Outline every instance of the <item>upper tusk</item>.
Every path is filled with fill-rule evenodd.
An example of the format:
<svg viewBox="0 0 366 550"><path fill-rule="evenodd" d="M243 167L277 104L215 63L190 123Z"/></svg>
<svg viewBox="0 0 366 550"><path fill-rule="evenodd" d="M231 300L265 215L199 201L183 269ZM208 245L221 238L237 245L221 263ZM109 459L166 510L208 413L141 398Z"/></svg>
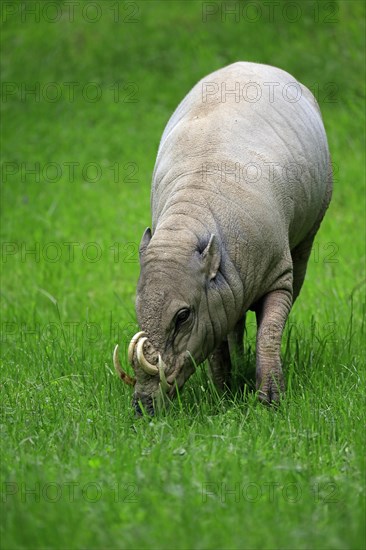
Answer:
<svg viewBox="0 0 366 550"><path fill-rule="evenodd" d="M172 386L167 382L165 374L166 366L162 359L160 353L159 356L158 366L160 381L160 385L163 392L166 393L170 390Z"/></svg>
<svg viewBox="0 0 366 550"><path fill-rule="evenodd" d="M130 342L128 349L128 361L132 366L133 362L133 356L135 347L139 339L143 336L147 336L147 333L143 331L140 331L133 336Z"/></svg>
<svg viewBox="0 0 366 550"><path fill-rule="evenodd" d="M143 337L139 339L139 340L136 347L137 359L140 366L147 374L151 375L155 375L159 373L159 371L158 367L148 362L144 355L143 350L143 346L145 342L148 338L147 337Z"/></svg>
<svg viewBox="0 0 366 550"><path fill-rule="evenodd" d="M120 364L118 356L118 352L119 348L118 343L115 347L113 354L113 361L115 369L117 373L120 377L126 384L134 386L136 382L136 378L132 378L125 372L124 372Z"/></svg>

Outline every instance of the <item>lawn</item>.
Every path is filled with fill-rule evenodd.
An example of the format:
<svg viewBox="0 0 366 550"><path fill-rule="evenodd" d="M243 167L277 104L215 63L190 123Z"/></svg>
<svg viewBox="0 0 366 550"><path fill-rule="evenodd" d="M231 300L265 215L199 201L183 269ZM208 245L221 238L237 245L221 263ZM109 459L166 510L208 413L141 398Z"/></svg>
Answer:
<svg viewBox="0 0 366 550"><path fill-rule="evenodd" d="M1 549L278 549L365 549L365 308L364 63L364 4L358 1L318 2L212 2L184 1L2 2L1 63L2 292ZM220 398L211 387L204 365L189 381L173 407L153 418L134 419L130 389L115 376L111 358L115 343L121 344L121 359L131 336L138 330L133 304L139 270L137 245L146 226L150 225L150 182L160 136L171 113L190 88L205 75L238 59L278 65L309 87L319 99L336 173L333 199L314 246L304 287L290 317L282 347L288 397L276 411L257 402L250 379L254 366L254 317L250 317L245 342L245 364L235 372L233 393Z"/></svg>

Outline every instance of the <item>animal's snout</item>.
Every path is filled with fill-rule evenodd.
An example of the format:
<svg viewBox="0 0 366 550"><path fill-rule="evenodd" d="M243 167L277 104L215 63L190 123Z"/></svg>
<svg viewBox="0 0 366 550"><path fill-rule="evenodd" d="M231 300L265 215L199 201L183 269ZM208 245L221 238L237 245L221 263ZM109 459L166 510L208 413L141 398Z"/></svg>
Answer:
<svg viewBox="0 0 366 550"><path fill-rule="evenodd" d="M153 417L155 413L154 409L153 400L150 396L138 395L134 395L132 404L135 412L135 417L139 417L143 416L144 412Z"/></svg>

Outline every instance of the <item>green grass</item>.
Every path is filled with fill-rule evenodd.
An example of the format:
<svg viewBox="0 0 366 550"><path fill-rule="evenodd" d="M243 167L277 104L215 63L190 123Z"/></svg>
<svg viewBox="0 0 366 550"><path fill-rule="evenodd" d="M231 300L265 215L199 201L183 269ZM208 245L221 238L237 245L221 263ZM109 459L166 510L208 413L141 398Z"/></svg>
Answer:
<svg viewBox="0 0 366 550"><path fill-rule="evenodd" d="M16 91L2 99L2 396L1 547L5 549L160 548L365 549L364 433L365 413L364 187L363 158L364 140L362 116L364 71L363 3L350 1L330 3L338 8L335 22L329 22L329 3L320 3L319 22L314 22L312 1L303 3L300 21L290 24L276 7L274 21L269 21L262 3L263 16L255 23L220 19L220 13L203 24L201 2L138 2L137 23L124 22L126 4L120 3L120 22L113 23L112 2L103 1L100 21L87 23L76 8L73 23L65 15L57 22L21 20L20 10L2 22L2 80ZM149 196L151 176L160 135L173 109L199 78L224 65L239 59L274 64L288 71L305 84L317 89L336 172L333 201L316 240L303 291L291 315L282 346L288 395L277 411L259 405L249 384L243 388L246 371L237 367L233 394L218 398L203 368L190 379L178 402L154 419L134 420L129 389L115 376L111 362L112 349L118 341L123 351L135 329L134 296L138 274L137 245L145 227L150 224ZM22 85L37 82L42 90L54 81L64 93L57 102L22 97ZM249 317L246 351L247 369L250 375L254 366L254 317ZM99 101L88 103L79 91L91 81L103 92ZM84 176L87 163L95 163L103 170L99 181ZM33 174L23 172L37 162L50 170L37 181ZM67 101L65 82L77 82L74 101ZM77 162L74 181L70 181L65 163ZM111 86L119 81L121 97L115 102ZM336 88L335 102L328 102L328 83ZM55 163L63 169L57 179L49 163ZM118 179L110 167L119 163ZM75 243L73 257L66 243ZM36 248L36 254L26 254L26 249Z"/></svg>

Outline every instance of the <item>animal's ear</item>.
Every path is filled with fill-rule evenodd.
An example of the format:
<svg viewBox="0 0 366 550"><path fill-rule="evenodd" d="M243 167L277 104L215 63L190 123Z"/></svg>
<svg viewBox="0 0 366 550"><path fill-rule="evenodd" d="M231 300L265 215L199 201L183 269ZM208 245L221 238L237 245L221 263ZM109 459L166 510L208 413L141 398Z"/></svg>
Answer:
<svg viewBox="0 0 366 550"><path fill-rule="evenodd" d="M215 235L212 233L208 244L204 250L201 255L203 262L204 270L209 279L212 280L216 275L220 265L221 257L220 247L217 239Z"/></svg>
<svg viewBox="0 0 366 550"><path fill-rule="evenodd" d="M145 229L145 230L141 240L139 250L139 254L140 260L141 260L151 239L151 230L149 227Z"/></svg>

